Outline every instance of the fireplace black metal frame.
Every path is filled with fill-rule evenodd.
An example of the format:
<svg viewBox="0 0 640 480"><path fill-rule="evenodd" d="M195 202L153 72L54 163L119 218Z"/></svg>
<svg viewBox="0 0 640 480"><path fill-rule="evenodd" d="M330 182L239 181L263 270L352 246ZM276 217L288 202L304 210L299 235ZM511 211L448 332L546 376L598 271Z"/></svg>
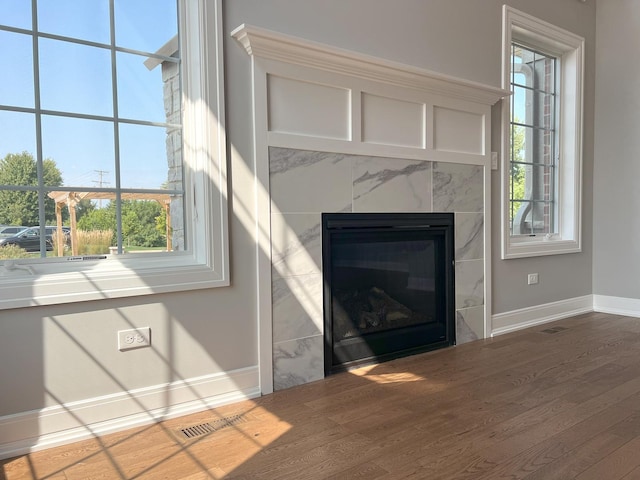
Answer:
<svg viewBox="0 0 640 480"><path fill-rule="evenodd" d="M429 213L322 213L323 291L324 328L324 359L325 375L347 370L361 365L381 362L401 357L455 345L455 278L454 213L431 212ZM332 323L332 276L331 253L332 236L337 233L342 234L346 232L396 232L401 230L424 231L431 238L442 242L444 257L439 267L443 278L441 284L445 298L440 302L441 307L438 313L445 326L445 337L418 346L382 354L367 354L374 343L381 341L401 344L403 335L412 335L412 333L400 333L398 338L377 339L377 334L369 335L367 344L360 347L365 356L346 362L334 363L334 343Z"/></svg>

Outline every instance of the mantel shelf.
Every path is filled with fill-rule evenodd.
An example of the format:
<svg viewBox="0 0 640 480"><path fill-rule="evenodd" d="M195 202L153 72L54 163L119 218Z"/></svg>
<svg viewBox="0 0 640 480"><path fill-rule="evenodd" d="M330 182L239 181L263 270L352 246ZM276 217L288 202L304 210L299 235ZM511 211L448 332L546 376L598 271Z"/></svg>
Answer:
<svg viewBox="0 0 640 480"><path fill-rule="evenodd" d="M417 90L487 105L492 105L509 95L511 91L479 83L454 77L404 64L383 59L276 32L247 24L243 24L235 29L231 34L245 49L249 55L327 71L369 80Z"/></svg>

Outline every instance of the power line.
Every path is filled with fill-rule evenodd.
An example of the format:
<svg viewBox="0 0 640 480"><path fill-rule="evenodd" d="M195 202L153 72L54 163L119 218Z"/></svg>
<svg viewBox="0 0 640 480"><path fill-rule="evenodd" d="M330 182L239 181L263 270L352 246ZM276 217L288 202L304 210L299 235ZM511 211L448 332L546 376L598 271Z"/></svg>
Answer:
<svg viewBox="0 0 640 480"><path fill-rule="evenodd" d="M104 185L108 185L110 182L104 180L105 175L106 175L110 172L103 170L95 170L93 171L99 175L99 180L97 180L91 181L95 184L101 189ZM102 199L100 199L99 202L99 208L102 208Z"/></svg>

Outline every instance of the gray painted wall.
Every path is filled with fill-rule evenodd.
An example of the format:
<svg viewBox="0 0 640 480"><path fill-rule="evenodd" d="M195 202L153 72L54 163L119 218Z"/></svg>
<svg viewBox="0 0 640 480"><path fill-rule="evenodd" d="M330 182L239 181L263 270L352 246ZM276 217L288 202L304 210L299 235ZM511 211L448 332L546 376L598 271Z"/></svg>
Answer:
<svg viewBox="0 0 640 480"><path fill-rule="evenodd" d="M0 417L59 403L80 400L130 389L160 384L168 381L231 370L257 364L256 267L251 215L254 208L250 58L231 38L226 43L226 65L230 184L230 237L232 284L229 288L47 307L36 307L0 312ZM225 4L226 34L243 22L495 86L500 85L501 0L232 0ZM503 261L499 259L499 225L494 225L493 296L494 314L591 293L592 245L591 241L594 99L595 7L592 0L585 5L575 0L512 0L507 3L586 37L585 139L583 253L531 259ZM149 325L153 330L154 349L143 349L123 355L116 349L116 330ZM526 273L539 272L540 284L535 287L526 287ZM494 172L493 216L498 217L498 178ZM605 219L608 233L617 232L613 219ZM600 198L604 205L609 201L620 209L619 200ZM631 50L619 56L619 62L633 57ZM620 152L612 161L622 162L629 156ZM624 174L617 174L611 181L624 181ZM622 46L631 49L632 41ZM626 194L633 195L631 186Z"/></svg>
<svg viewBox="0 0 640 480"><path fill-rule="evenodd" d="M640 75L637 47L640 42L640 3L634 0L598 0L597 22L598 42L596 53L596 75L597 81L596 112L594 203L594 261L593 294L640 299L640 282L637 276L640 265L640 223L636 220L640 203L640 189L636 182L640 176L640 163L637 158L640 147L640 136L637 131L640 120L640 93L638 86Z"/></svg>

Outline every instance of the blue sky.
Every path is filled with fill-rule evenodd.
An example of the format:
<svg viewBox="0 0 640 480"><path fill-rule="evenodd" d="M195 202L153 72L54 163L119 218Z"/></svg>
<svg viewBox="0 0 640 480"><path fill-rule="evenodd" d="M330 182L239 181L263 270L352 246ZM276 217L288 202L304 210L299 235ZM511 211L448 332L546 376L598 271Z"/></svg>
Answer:
<svg viewBox="0 0 640 480"><path fill-rule="evenodd" d="M39 41L42 108L90 115L113 116L114 107L111 90L110 51L82 45L42 38ZM68 186L97 187L102 180L102 186L115 187L114 133L112 124L108 122L53 116L42 116L43 156L54 160L62 172L64 184ZM155 52L177 33L176 0L114 0L116 45L129 49ZM120 125L121 182L123 188L159 188L166 179L167 166L164 128L134 125ZM109 0L37 0L39 31L95 42L109 43ZM119 52L117 58L119 109L120 117L146 121L161 122L165 120L160 66L150 72L143 64L145 56ZM0 54L6 71L12 74L0 76L0 104L28 108L34 108L32 39L29 35L0 30ZM0 110L0 157L25 150L35 154L36 148L34 114ZM31 0L0 0L0 24L31 30Z"/></svg>

